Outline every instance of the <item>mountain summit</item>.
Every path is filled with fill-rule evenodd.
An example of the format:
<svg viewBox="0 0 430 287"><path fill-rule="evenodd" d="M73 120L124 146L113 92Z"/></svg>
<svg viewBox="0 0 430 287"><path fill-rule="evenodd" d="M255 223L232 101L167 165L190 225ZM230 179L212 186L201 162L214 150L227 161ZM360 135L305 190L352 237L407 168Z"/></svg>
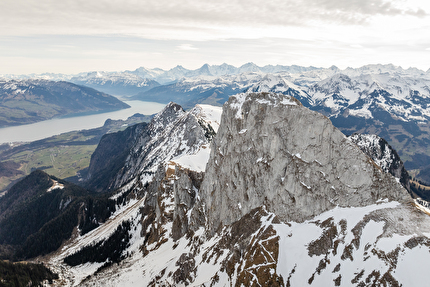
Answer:
<svg viewBox="0 0 430 287"><path fill-rule="evenodd" d="M114 210L108 219L84 234L78 232L44 262L58 272L65 285L75 286L305 286L415 286L427 280L424 262L430 261L430 219L425 208L415 203L397 179L377 165L383 161L374 161L360 150L359 142L346 137L324 116L305 107L292 96L273 93L249 93L233 95L223 107L222 115L211 106L197 106L188 113L172 102L135 136L123 168L115 178L119 188L108 198L116 203Z"/></svg>
<svg viewBox="0 0 430 287"><path fill-rule="evenodd" d="M305 108L294 97L271 93L245 93L231 97L224 106L221 126L215 139L211 153L211 159L207 167L201 193L204 199L210 228L217 228L219 224L230 224L239 219L256 207L265 206L267 210L276 214L281 220L302 222L335 207L364 206L376 203L379 199L386 199L406 202L409 196L393 177L380 169L354 144L331 124L330 120L323 115Z"/></svg>

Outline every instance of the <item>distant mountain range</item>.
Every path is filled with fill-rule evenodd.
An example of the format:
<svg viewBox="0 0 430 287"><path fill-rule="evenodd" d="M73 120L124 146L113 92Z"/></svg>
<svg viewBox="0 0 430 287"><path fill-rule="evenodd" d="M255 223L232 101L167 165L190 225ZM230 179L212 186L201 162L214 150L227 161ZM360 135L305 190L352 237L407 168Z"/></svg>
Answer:
<svg viewBox="0 0 430 287"><path fill-rule="evenodd" d="M51 73L20 75L0 75L2 77L12 79L41 79L57 81L66 81L95 88L101 91L115 95L134 95L140 92L144 92L156 86L174 83L184 78L190 78L202 76L218 77L228 75L236 75L249 72L266 73L275 73L283 71L293 73L302 73L308 71L317 70L320 68L295 66L269 65L260 67L250 62L239 67L235 67L225 63L221 65L212 65L204 64L201 68L193 70L187 69L179 65L169 70L164 70L159 68L149 69L141 67L133 71L112 72L96 71L86 72L72 75Z"/></svg>

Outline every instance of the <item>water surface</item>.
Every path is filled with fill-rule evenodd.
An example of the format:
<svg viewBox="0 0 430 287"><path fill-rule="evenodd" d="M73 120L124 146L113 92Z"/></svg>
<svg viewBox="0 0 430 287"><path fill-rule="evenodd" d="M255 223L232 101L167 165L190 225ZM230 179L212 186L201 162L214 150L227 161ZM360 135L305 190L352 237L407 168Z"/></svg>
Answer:
<svg viewBox="0 0 430 287"><path fill-rule="evenodd" d="M90 115L52 119L31 124L2 128L0 128L0 144L12 142L28 142L42 139L63 133L78 130L82 130L95 128L103 126L104 122L108 119L116 120L120 119L124 120L137 113L147 115L151 115L160 111L165 107L165 104L156 103L154 102L132 101L123 101L132 107L131 108L110 112Z"/></svg>

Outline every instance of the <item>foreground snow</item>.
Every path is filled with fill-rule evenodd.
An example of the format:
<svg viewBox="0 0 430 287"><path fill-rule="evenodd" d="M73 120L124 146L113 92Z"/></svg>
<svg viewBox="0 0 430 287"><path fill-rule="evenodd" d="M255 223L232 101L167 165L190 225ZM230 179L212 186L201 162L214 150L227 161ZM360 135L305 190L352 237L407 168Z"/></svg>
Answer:
<svg viewBox="0 0 430 287"><path fill-rule="evenodd" d="M235 227L226 227L218 234L210 238L202 227L190 238L183 237L176 241L171 238L172 224L167 222L163 227L166 231L165 242L161 244L155 243L147 247L150 251L145 257L140 250L144 240L141 236L139 227L132 232L132 243L126 251L131 255L118 265L114 265L80 282L100 267L100 263L86 264L71 268L60 261L66 253L61 254L54 260L59 269L66 269L69 278L73 278L67 285L92 286L93 284L107 286L148 286L169 285L178 286L174 275L182 271L184 258L193 263L188 282L190 286L234 286L239 280L241 272L247 272L255 277L250 283L259 283L258 270L269 268L269 273L282 279L285 285L298 286L359 286L360 282L380 284L396 282L405 286L416 286L427 280L425 269L430 257L427 246L430 241L426 236L430 235L430 221L425 214L424 222L418 224L407 220L416 211L413 207L394 202L380 201L379 203L364 207L346 208L335 208L303 223L291 222L277 223L275 215L264 211L266 215L259 215L260 226L249 226L256 230L250 237L249 246L261 246L265 259L264 263L254 259L260 256L254 249L254 255L241 262L235 265L235 271L229 274L223 267L235 254L222 241ZM101 226L83 238L77 239L81 246L90 242L99 240L106 227ZM136 213L141 206L142 200L132 205L124 214L128 219L132 213L133 222L137 225L141 219ZM388 222L387 218L404 218L403 233L394 233L393 222ZM268 242L279 246L277 252L265 247ZM262 236L269 230L275 230L268 236ZM419 232L426 229L427 233Z"/></svg>

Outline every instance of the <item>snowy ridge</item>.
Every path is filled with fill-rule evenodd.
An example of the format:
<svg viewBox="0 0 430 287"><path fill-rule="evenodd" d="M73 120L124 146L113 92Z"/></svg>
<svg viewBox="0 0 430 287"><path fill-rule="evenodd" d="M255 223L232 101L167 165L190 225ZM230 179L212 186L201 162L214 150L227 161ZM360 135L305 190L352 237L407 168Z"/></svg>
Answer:
<svg viewBox="0 0 430 287"><path fill-rule="evenodd" d="M172 214L176 214L175 207L174 193L178 180L182 178L181 173L191 173L193 179L200 176L190 169L200 172L204 170L208 157L203 156L211 149L208 144L212 137L214 132L212 124L216 130L219 124L221 112L220 108L207 105L200 105L186 113L181 107L171 102L166 108L154 117L147 132L150 136L150 140L144 140L145 135L138 139L134 148L134 153L144 157L144 161L137 161L137 166L131 167L132 163L130 159L128 169L137 172L126 184L119 189L117 194L110 198L114 199L128 193L128 199L123 205L117 206L116 210L104 224L84 235L76 237L69 241L50 261L54 270L60 273L66 285L74 286L84 281L86 277L93 274L107 262L89 262L75 267L71 267L63 263L64 258L76 253L85 247L92 246L109 239L123 222L130 222L132 229L127 233L129 244L121 253L128 261L138 260L142 258L141 250L145 232L153 232L152 229L163 230L163 235L145 247L146 250L158 250L157 240L165 239L173 242L170 236L172 229L172 222L164 223L151 222L155 209L160 210L160 218L171 218ZM189 190L196 197L197 188L191 182ZM146 229L142 229L142 223L146 219L152 224ZM154 210L146 214L141 211L149 208ZM157 205L153 206L155 198ZM177 162L169 161L174 158ZM191 166L187 166L187 162L191 163ZM166 191L160 193L156 190ZM186 217L190 218L190 212ZM152 276L147 279L153 280Z"/></svg>
<svg viewBox="0 0 430 287"><path fill-rule="evenodd" d="M265 74L257 73L244 73L239 75L225 75L217 77L213 76L199 76L188 78L181 78L175 85L175 89L180 89L186 92L197 91L195 90L202 91L218 88L229 88L235 90L239 92L253 84L260 82Z"/></svg>
<svg viewBox="0 0 430 287"><path fill-rule="evenodd" d="M372 158L378 166L380 166L385 172L389 172L389 168L393 163L394 159L394 155L391 149L387 148L380 149L381 145L380 143L381 139L378 135L365 135L355 134L349 137L349 138L360 147L361 150L365 151L369 155L373 154Z"/></svg>
<svg viewBox="0 0 430 287"><path fill-rule="evenodd" d="M263 92L261 97L256 101L261 104L265 104L274 106L285 105L283 106L292 105L301 105L301 103L293 97L286 95L280 94L276 94L272 92ZM225 105L228 105L232 110L236 111L235 117L239 119L244 117L242 110L243 105L248 101L252 101L254 97L252 96L256 94L251 91L244 93L238 94L230 97L229 102Z"/></svg>
<svg viewBox="0 0 430 287"><path fill-rule="evenodd" d="M40 79L34 80L30 79L22 80L16 80L10 79L4 78L6 79L0 79L0 81L1 89L5 91L6 92L14 94L23 94L26 90L30 90L34 88L37 84L41 83L42 84L47 84L50 82L47 80ZM24 91L19 87L25 87Z"/></svg>
<svg viewBox="0 0 430 287"><path fill-rule="evenodd" d="M300 87L290 82L289 81L278 74L272 75L273 74L268 74L263 77L260 82L251 86L246 92L265 92L284 93L288 91L289 89L293 89L304 94L302 95L305 96L303 91L300 90Z"/></svg>
<svg viewBox="0 0 430 287"><path fill-rule="evenodd" d="M165 93L194 94L202 95L206 92L212 91L218 94L218 101L207 102L213 104L222 104L229 96L246 90L255 92L264 91L290 94L298 99L306 106L315 110L330 109L329 113L325 111L329 117L337 117L346 111L348 115L369 119L377 117L375 110L382 109L403 121L416 121L420 122L430 120L430 73L413 68L405 69L391 65L368 65L358 68L349 68L342 70L334 66L329 68L322 68L291 66L271 66L259 67L252 63L248 63L238 68L227 64L217 65L204 64L201 68L194 70L189 70L181 66L168 70L139 68L134 71L114 72L90 72L71 76L59 75L58 79L66 79L73 82L90 86L112 94L139 95L159 86L158 82L163 84L162 89ZM37 75L29 75L22 78L37 77ZM10 76L10 78L21 78L18 76ZM56 79L54 73L50 79ZM191 106L200 101L195 100ZM163 101L167 102L164 94ZM151 94L144 94L145 98Z"/></svg>
<svg viewBox="0 0 430 287"><path fill-rule="evenodd" d="M380 221L382 214L392 216L413 212L400 206L395 202L390 202L359 208L352 208L346 209L336 208L320 215L306 223L298 224L293 223L289 226L284 224L274 225L277 232L280 236L278 265L276 271L293 286L301 286L307 283L311 286L360 286L364 283L369 281L377 285L387 285L399 284L415 286L425 281L425 277L420 268L409 268L429 259L429 254L423 250L429 247L413 244L414 241L423 236L428 240L423 233L413 234L419 229L424 228L428 230L428 218L425 227L413 223L407 227L407 235L390 235L387 231L394 227L385 220Z"/></svg>
<svg viewBox="0 0 430 287"><path fill-rule="evenodd" d="M211 123L216 127L217 123L216 117L220 115L216 107L204 106L197 106L187 113L178 105L174 103L170 103L160 112L153 118L148 126L148 131L138 139L126 161L125 169L117 177L115 186L119 187L137 176L142 176L155 173L160 165L166 164L171 160L186 155L193 155L204 150L203 146L207 145L215 133ZM204 114L206 110L209 114Z"/></svg>
<svg viewBox="0 0 430 287"><path fill-rule="evenodd" d="M201 104L200 105L196 105L196 107L191 111L190 112L194 113L197 117L201 118L212 127L215 132L217 132L220 124L222 111L222 107L213 106L209 105Z"/></svg>
<svg viewBox="0 0 430 287"><path fill-rule="evenodd" d="M348 67L342 72L350 76L357 76L363 74L384 74L384 73L400 75L420 76L424 76L429 73L415 68L409 68L405 70L402 67L391 64L381 65L383 64L369 64L356 69Z"/></svg>
<svg viewBox="0 0 430 287"><path fill-rule="evenodd" d="M173 162L185 168L196 171L200 172L204 172L210 155L210 144L205 144L200 146L198 150L194 153L190 154L181 155L172 159L172 163ZM208 105L196 105L196 107L189 112L192 113L197 117L203 119L199 124L207 123L207 128L211 127L216 134L218 130L221 119L222 108Z"/></svg>
<svg viewBox="0 0 430 287"><path fill-rule="evenodd" d="M410 190L409 175L404 166L404 165L396 151L383 139L377 135L365 134L360 134L356 133L348 137L354 143L366 154L384 171L393 175L399 183L400 182L409 192Z"/></svg>

